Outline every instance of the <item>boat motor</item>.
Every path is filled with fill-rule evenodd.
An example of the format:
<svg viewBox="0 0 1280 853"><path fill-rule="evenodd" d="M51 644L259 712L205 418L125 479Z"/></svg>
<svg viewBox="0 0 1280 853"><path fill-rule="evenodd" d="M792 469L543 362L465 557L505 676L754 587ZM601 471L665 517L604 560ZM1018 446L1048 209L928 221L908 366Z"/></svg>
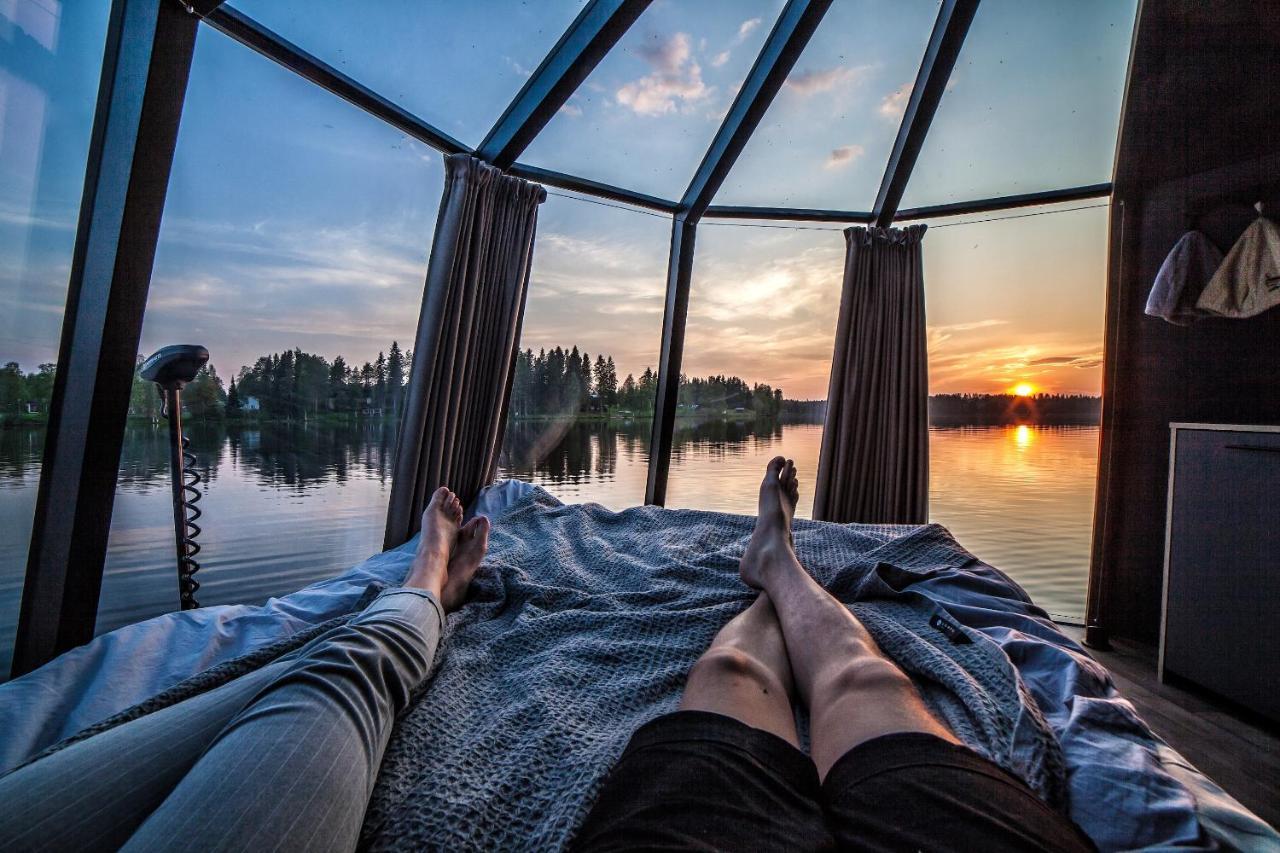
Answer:
<svg viewBox="0 0 1280 853"><path fill-rule="evenodd" d="M141 378L156 383L163 403L162 411L169 423L170 458L172 497L177 553L177 569L181 608L185 610L200 607L194 595L200 587L194 576L200 567L195 558L201 546L195 541L202 530L196 522L202 515L201 510L196 506L202 495L197 487L203 480L194 468L196 457L189 449L190 440L183 435L180 397L182 388L193 380L210 358L206 347L195 345L172 345L162 348L144 361L140 370Z"/></svg>

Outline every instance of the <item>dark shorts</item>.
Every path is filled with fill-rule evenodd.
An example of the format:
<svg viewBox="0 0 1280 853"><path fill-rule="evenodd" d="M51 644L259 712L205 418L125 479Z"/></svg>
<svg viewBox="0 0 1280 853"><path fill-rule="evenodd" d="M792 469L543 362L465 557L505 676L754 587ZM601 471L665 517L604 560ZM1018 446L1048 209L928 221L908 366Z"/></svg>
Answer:
<svg viewBox="0 0 1280 853"><path fill-rule="evenodd" d="M575 849L587 851L636 850L873 850L1088 851L1093 845L1068 819L1048 807L1022 782L969 749L926 734L906 733L875 738L850 750L836 763L822 784L810 757L778 737L717 713L682 711L655 719L639 729L611 773L575 841Z"/></svg>

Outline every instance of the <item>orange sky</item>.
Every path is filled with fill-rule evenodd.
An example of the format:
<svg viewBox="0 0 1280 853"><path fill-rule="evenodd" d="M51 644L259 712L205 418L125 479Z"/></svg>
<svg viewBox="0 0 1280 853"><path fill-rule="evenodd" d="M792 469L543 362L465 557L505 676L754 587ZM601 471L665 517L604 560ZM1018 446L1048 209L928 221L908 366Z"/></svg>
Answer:
<svg viewBox="0 0 1280 853"><path fill-rule="evenodd" d="M1049 393L1100 393L1107 208L1074 209L1099 202L1060 205L1047 215L1024 216L1047 208L1004 212L1019 217L984 223L969 217L932 222L924 240L931 393L978 392L1003 393L1024 380ZM844 251L843 235L836 229L755 228L704 222L699 228L684 357L686 375L726 373L782 387L789 398L823 398L827 393ZM621 376L658 364L669 221L629 211L593 206L590 228L581 226L581 202L552 197L543 208L522 344L535 348L576 343L592 353L613 353ZM561 231L557 226L570 221L577 227Z"/></svg>

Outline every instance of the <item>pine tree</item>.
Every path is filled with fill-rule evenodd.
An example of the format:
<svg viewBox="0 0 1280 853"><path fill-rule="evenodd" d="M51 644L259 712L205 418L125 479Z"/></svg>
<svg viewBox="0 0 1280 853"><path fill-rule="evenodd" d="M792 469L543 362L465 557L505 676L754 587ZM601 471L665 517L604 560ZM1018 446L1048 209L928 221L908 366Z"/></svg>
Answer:
<svg viewBox="0 0 1280 853"><path fill-rule="evenodd" d="M399 414L401 409L405 378L404 358L397 342L393 341L387 357L387 382L389 390L389 405L393 414Z"/></svg>
<svg viewBox="0 0 1280 853"><path fill-rule="evenodd" d="M380 351L374 363L374 388L375 408L385 409L387 405L387 368L385 355Z"/></svg>
<svg viewBox="0 0 1280 853"><path fill-rule="evenodd" d="M232 377L227 394L226 408L226 412L229 417L238 417L241 413L241 406L235 377Z"/></svg>

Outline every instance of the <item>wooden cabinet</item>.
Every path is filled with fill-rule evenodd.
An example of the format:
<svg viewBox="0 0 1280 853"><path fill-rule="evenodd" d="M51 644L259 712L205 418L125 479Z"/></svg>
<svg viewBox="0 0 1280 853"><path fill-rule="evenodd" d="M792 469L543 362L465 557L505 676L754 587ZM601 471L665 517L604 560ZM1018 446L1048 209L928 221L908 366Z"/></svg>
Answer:
<svg viewBox="0 0 1280 853"><path fill-rule="evenodd" d="M1280 427L1196 424L1171 424L1170 466L1163 604L1159 665L1161 681L1172 673L1275 720L1280 720Z"/></svg>

